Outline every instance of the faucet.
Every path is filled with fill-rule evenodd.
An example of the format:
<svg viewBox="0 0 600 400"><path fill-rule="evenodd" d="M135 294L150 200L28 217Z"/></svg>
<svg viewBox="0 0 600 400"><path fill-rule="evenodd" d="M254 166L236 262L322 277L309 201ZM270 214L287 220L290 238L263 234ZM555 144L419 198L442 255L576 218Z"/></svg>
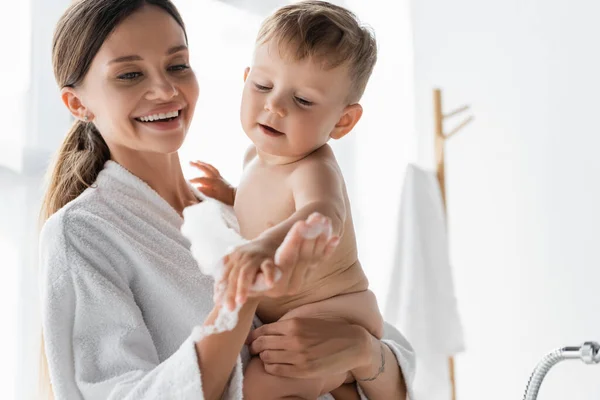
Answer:
<svg viewBox="0 0 600 400"><path fill-rule="evenodd" d="M555 365L561 361L569 359L579 359L587 364L596 364L600 363L600 345L596 342L585 342L583 345L574 347L565 347L557 349L548 354L539 362L529 380L525 393L524 400L536 400L539 390L544 379L549 370Z"/></svg>

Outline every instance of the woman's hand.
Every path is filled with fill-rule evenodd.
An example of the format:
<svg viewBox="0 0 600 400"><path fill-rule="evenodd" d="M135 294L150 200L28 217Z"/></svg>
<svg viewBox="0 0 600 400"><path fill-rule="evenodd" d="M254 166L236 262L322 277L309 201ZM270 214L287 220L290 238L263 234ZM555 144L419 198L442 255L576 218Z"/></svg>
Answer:
<svg viewBox="0 0 600 400"><path fill-rule="evenodd" d="M359 369L371 363L372 336L362 327L349 324L345 321L304 318L292 318L261 326L249 334L247 341L251 354L259 356L263 362L266 371L273 375L300 378L313 378L332 375L340 375L345 374L349 376L351 371Z"/></svg>
<svg viewBox="0 0 600 400"><path fill-rule="evenodd" d="M309 277L315 266L329 258L339 242L339 238L331 236L331 221L316 212L305 221L299 221L295 223L280 245L266 237L259 237L237 248L223 259L225 270L221 282L226 283L226 292L217 294L217 302L224 301L229 309L233 309L236 304L242 304L250 297L278 297L297 293ZM261 291L253 291L252 287L260 281L265 284L267 290ZM277 268L282 273L276 281Z"/></svg>
<svg viewBox="0 0 600 400"><path fill-rule="evenodd" d="M229 310L233 310L236 304L244 304L249 296L257 297L263 294L260 292L250 292L253 286L262 280L265 288L272 288L275 282L277 270L274 261L275 254L277 250L277 246L267 241L259 239L256 239L235 248L232 252L225 256L223 260L225 270L221 282L225 285L219 285L226 287L225 292L221 293L217 296L217 302L224 301Z"/></svg>
<svg viewBox="0 0 600 400"><path fill-rule="evenodd" d="M190 165L200 170L205 176L191 179L190 182L201 192L207 196L220 201L228 205L233 206L235 198L235 188L224 179L216 168L210 164L199 161L191 161Z"/></svg>
<svg viewBox="0 0 600 400"><path fill-rule="evenodd" d="M260 356L266 371L273 375L296 378L307 378L330 377L340 375L345 378L345 383L353 383L356 379L367 397L374 400L389 399L406 399L407 393L406 384L396 359L389 347L373 336L363 327L349 324L345 321L304 318L291 318L262 326L251 332L247 340L251 354Z"/></svg>

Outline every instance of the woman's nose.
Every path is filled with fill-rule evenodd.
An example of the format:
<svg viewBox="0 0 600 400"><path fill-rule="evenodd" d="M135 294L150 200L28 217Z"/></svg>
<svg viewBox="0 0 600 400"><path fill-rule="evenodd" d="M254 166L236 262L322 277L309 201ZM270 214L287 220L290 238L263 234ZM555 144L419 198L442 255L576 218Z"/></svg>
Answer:
<svg viewBox="0 0 600 400"><path fill-rule="evenodd" d="M166 77L161 76L154 79L148 95L148 100L169 100L178 95L179 93L177 87Z"/></svg>

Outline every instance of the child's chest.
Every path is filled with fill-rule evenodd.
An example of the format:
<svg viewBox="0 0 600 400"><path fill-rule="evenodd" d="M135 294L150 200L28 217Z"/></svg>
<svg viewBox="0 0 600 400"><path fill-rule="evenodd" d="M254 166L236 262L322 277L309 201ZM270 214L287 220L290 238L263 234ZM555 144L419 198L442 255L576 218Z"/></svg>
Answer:
<svg viewBox="0 0 600 400"><path fill-rule="evenodd" d="M248 240L254 238L267 229L285 220L295 212L294 199L289 183L289 171L284 168L280 169L266 168L259 166L248 166L237 188L234 210L239 222L241 235Z"/></svg>

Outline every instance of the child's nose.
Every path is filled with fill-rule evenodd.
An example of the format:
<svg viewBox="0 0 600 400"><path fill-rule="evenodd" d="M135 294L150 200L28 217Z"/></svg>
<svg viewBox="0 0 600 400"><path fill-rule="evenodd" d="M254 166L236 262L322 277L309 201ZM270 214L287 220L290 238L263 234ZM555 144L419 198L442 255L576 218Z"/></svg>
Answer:
<svg viewBox="0 0 600 400"><path fill-rule="evenodd" d="M281 101L271 98L265 102L264 110L276 114L280 117L284 117L287 113L285 108L281 102Z"/></svg>

